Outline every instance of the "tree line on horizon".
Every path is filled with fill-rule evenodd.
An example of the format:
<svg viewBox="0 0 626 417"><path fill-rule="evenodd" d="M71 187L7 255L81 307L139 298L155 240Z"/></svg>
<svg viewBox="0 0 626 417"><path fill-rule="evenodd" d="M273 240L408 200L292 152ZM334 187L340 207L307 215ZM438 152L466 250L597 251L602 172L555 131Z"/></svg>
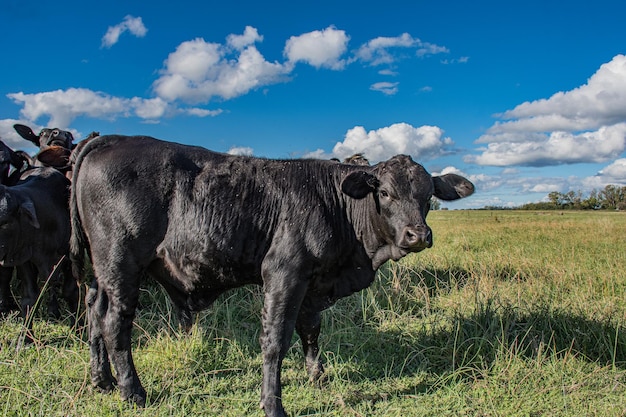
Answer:
<svg viewBox="0 0 626 417"><path fill-rule="evenodd" d="M626 186L619 186L611 184L600 190L593 189L586 198L581 191L570 191L566 193L555 191L550 192L547 196L547 201L529 203L516 207L487 206L483 209L490 210L519 209L522 210L615 210L626 211Z"/></svg>

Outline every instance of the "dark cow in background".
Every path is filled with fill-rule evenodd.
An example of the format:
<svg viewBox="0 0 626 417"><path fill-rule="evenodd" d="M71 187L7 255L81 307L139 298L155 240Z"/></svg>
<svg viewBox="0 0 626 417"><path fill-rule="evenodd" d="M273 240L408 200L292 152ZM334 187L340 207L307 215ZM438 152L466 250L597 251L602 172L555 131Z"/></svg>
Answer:
<svg viewBox="0 0 626 417"><path fill-rule="evenodd" d="M4 142L0 141L0 184L8 186L16 184L24 171L29 165L29 158L24 153L15 151L8 147ZM6 314L18 309L18 307L11 294L10 284L13 273L13 267L8 267L0 266L0 314Z"/></svg>
<svg viewBox="0 0 626 417"><path fill-rule="evenodd" d="M72 152L78 145L73 143L74 138L71 132L55 128L43 128L37 136L30 127L20 124L14 124L13 127L20 136L37 146L39 150L35 157L35 165L42 166L51 166L63 172L67 172L71 170L70 157ZM92 131L82 142L88 141L95 137L99 136L99 132ZM72 177L70 172L69 178Z"/></svg>
<svg viewBox="0 0 626 417"><path fill-rule="evenodd" d="M13 151L0 141L0 174L1 184L10 186L15 185L26 171L35 167L50 166L63 173L71 175L71 165L69 159L71 152L76 146L73 142L74 138L71 132L55 128L43 128L37 136L30 127L16 123L13 127L20 136L38 147L38 153L32 158L23 151ZM63 280L54 280L48 306L48 313L55 318L60 318L60 312L56 294L59 285L63 286L62 293L68 296L67 292L73 289L75 280L71 272L71 266L68 259L61 266ZM0 313L8 313L18 308L11 294L11 282L13 275L13 267L1 266L0 271ZM20 267L17 272L17 277L21 282L22 288L30 293L23 293L22 305L30 305L34 286L32 277L38 275L36 270L27 271L27 267ZM73 314L77 314L76 305L72 296L70 308ZM55 189L60 193L68 199L68 189ZM68 241L60 244L66 251L69 247L69 234L67 234ZM92 132L85 140L98 136L99 132ZM66 203L65 216L69 219L69 208ZM10 165L16 168L9 175ZM40 201L40 210L44 208L44 202ZM27 276L25 282L23 276ZM30 177L31 173L26 176Z"/></svg>
<svg viewBox="0 0 626 417"><path fill-rule="evenodd" d="M22 286L21 308L25 317L31 311L39 295L38 281L45 281L49 277L55 266L69 251L70 226L68 205L69 193L69 180L54 168L46 167L37 167L26 171L16 185L8 187L0 184L0 250L0 265L7 267L15 267ZM78 287L75 280L65 276L63 283L62 295L67 301L71 310L76 311L78 307ZM49 303L49 308L59 307L56 301ZM51 311L51 315L59 315L59 311Z"/></svg>
<svg viewBox="0 0 626 417"><path fill-rule="evenodd" d="M147 398L131 358L131 329L138 301L140 277L146 272L163 286L177 306L195 311L207 308L222 292L247 284L263 285L264 297L260 342L263 358L261 405L267 416L286 416L281 399L281 366L295 328L302 341L306 366L311 379L319 379L323 371L318 345L322 312L339 299L370 286L381 264L433 246L433 236L425 220L431 196L451 201L472 194L475 187L465 178L452 174L434 177L408 156L397 156L373 166L358 166L319 160L274 160L228 155L142 136L129 137L113 135L96 138L86 145L78 156L74 169L70 207L72 224L71 255L77 269L82 267L84 249L89 249L96 279L87 295L92 384L107 392L115 385L110 363L114 368L122 398L143 406Z"/></svg>

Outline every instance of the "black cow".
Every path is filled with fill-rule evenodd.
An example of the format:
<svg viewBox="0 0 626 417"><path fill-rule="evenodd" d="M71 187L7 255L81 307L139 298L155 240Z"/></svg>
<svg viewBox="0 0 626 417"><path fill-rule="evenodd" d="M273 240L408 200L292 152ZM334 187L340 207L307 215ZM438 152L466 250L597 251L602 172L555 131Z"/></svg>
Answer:
<svg viewBox="0 0 626 417"><path fill-rule="evenodd" d="M17 133L23 138L29 141L38 147L39 151L35 157L36 163L41 166L52 166L64 172L70 168L70 157L71 153L78 145L73 143L74 138L71 132L55 128L45 128L40 131L39 136L35 134L30 127L20 124L14 124L13 126ZM93 131L82 142L88 141L95 137L99 136L99 132Z"/></svg>
<svg viewBox="0 0 626 417"><path fill-rule="evenodd" d="M16 185L8 187L0 184L0 265L4 267L16 267L22 286L21 306L24 315L31 311L39 295L38 280L47 280L54 267L69 251L70 226L68 202L69 198L69 180L56 169L48 167L37 167L25 171ZM72 310L76 312L78 305L78 288L75 279L66 277L63 282L63 295ZM52 291L50 308L59 307ZM58 311L51 311L51 315L59 315ZM51 283L55 288L58 283Z"/></svg>
<svg viewBox="0 0 626 417"><path fill-rule="evenodd" d="M391 258L395 260L433 246L432 233L425 221L431 196L450 201L473 194L474 186L465 178L451 174L435 178L408 156L397 156L371 167L316 160L272 160L215 153L202 148L171 143L144 136L131 137L114 135L98 137L87 144L78 156L74 170L70 208L72 225L71 256L78 271L82 268L84 248L89 248L96 280L87 294L92 384L105 391L113 389L112 361L122 398L143 406L147 398L133 363L131 351L131 330L138 299L140 277L145 272L161 283L177 306L195 311L206 308L224 291L247 284L264 285L261 344L263 359L261 405L267 416L285 416L281 398L280 368L294 330L302 338L306 367L313 381L324 372L319 356L320 313L339 299L370 286L378 267Z"/></svg>
<svg viewBox="0 0 626 417"><path fill-rule="evenodd" d="M0 140L0 184L7 185L14 185L19 179L21 175L28 165L28 160L23 153L14 151ZM13 267L8 267L0 266L0 314L6 314L18 308L11 294L10 283L13 273Z"/></svg>

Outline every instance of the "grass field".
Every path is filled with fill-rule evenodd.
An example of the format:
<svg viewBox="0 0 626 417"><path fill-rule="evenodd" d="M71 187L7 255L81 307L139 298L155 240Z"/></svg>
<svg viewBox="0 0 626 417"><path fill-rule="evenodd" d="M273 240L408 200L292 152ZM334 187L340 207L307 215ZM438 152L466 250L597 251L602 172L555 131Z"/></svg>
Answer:
<svg viewBox="0 0 626 417"><path fill-rule="evenodd" d="M288 414L298 416L626 416L626 213L600 212L434 211L428 217L436 239L434 248L383 266L373 287L343 300L325 313L320 344L328 378L320 388L309 384L297 336L283 366L283 400ZM258 407L261 379L261 355L258 343L261 300L259 288L244 288L227 294L199 316L191 334L180 334L167 297L158 286L146 285L134 331L134 358L149 398L145 410L121 402L118 393L101 394L90 387L87 336L73 332L66 324L50 322L40 318L35 321L36 343L28 349L16 351L16 341L23 330L20 318L10 317L0 324L0 413L6 415L85 416L262 416Z"/></svg>

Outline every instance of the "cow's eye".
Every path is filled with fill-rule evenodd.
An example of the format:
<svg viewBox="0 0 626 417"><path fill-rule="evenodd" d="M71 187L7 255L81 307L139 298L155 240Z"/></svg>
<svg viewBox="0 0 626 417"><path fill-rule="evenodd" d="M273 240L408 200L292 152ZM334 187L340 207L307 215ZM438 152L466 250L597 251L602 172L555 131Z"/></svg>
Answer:
<svg viewBox="0 0 626 417"><path fill-rule="evenodd" d="M388 198L390 197L388 192L385 190L380 190L379 194L380 196L380 197L384 198Z"/></svg>

